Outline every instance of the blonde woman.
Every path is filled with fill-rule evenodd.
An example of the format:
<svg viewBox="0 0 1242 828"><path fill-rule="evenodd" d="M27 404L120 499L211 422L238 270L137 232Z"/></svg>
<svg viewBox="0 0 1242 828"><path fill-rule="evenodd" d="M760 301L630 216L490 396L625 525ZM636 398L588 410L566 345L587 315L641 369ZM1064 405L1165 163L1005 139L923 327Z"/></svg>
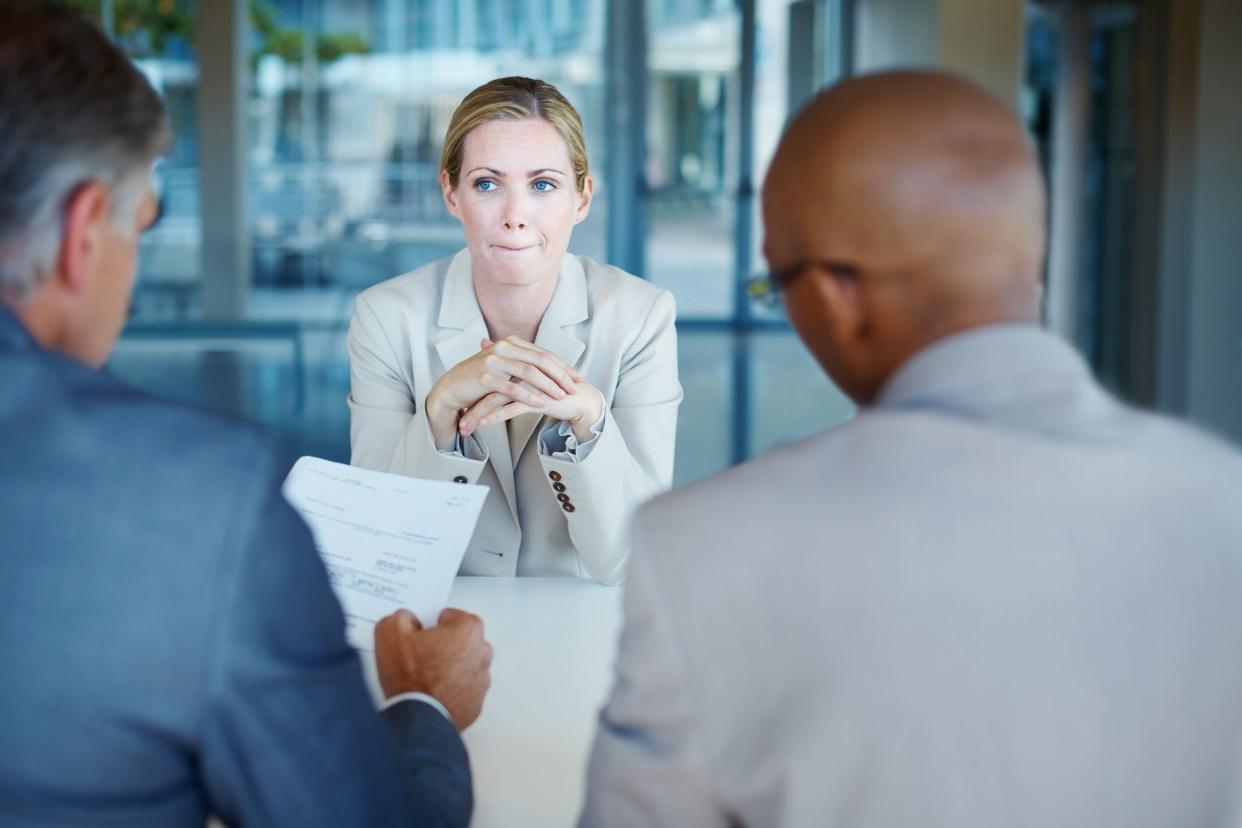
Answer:
<svg viewBox="0 0 1242 828"><path fill-rule="evenodd" d="M588 215L594 190L579 114L550 83L513 76L492 81L471 92L454 113L445 138L440 175L446 209L463 223L467 247L454 255L375 286L358 296L349 334L352 464L422 478L488 485L491 489L461 569L464 574L587 576L608 584L622 578L626 552L621 535L633 507L671 485L677 410L682 397L677 372L674 299L670 293L618 269L566 252L573 228Z"/></svg>

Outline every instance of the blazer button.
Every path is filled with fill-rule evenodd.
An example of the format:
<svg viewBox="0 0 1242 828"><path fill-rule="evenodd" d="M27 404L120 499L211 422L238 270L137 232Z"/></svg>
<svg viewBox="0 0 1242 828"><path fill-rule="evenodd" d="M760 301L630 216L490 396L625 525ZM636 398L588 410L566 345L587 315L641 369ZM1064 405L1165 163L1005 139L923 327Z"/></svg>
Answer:
<svg viewBox="0 0 1242 828"><path fill-rule="evenodd" d="M558 483L553 483L552 488L557 492L562 492L566 491L566 487L563 483L557 482Z"/></svg>
<svg viewBox="0 0 1242 828"><path fill-rule="evenodd" d="M561 474L555 471L551 471L549 474L549 478L554 481L560 481L562 478Z"/></svg>
<svg viewBox="0 0 1242 828"><path fill-rule="evenodd" d="M468 481L467 477L459 475L454 478L453 482L460 484L466 484Z"/></svg>
<svg viewBox="0 0 1242 828"><path fill-rule="evenodd" d="M570 513L574 512L575 508L573 504L568 502L562 503L562 508L565 512Z"/></svg>
<svg viewBox="0 0 1242 828"><path fill-rule="evenodd" d="M564 504L570 503L569 495L561 493L556 495L557 500Z"/></svg>

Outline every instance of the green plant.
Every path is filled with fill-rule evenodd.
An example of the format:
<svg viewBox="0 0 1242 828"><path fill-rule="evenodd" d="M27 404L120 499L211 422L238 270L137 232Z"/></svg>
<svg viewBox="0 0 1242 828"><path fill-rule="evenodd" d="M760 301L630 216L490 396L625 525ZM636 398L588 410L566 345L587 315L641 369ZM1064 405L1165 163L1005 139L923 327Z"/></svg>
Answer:
<svg viewBox="0 0 1242 828"><path fill-rule="evenodd" d="M111 0L111 21L102 21L105 4L104 0L68 0L66 5L106 25L110 23L112 33L120 46L133 58L153 57L165 53L170 39L175 38L191 44L194 40L193 15L186 0Z"/></svg>
<svg viewBox="0 0 1242 828"><path fill-rule="evenodd" d="M165 53L172 37L192 45L195 40L194 14L189 0L110 0L111 21L102 21L106 0L66 0L66 5L104 24L109 24L114 37L130 56L136 59L159 56ZM251 55L252 67L262 55L276 55L289 63L298 64L302 61L305 41L303 32L298 28L280 26L276 7L268 0L248 0L251 29L258 42ZM331 63L348 54L367 54L372 49L366 38L354 33L323 33L315 40L316 59L322 64ZM220 2L220 0L199 0L199 2Z"/></svg>

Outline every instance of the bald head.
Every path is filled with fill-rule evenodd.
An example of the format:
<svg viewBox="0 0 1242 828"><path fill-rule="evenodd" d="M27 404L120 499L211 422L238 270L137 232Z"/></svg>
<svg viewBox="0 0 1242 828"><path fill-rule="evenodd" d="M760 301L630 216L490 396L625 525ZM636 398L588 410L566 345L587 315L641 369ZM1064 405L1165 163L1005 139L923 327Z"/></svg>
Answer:
<svg viewBox="0 0 1242 828"><path fill-rule="evenodd" d="M1044 188L1036 154L1020 122L998 99L966 81L936 72L893 72L849 80L820 95L792 122L776 153L764 187L765 254L774 270L809 262L837 264L837 268L808 266L788 286L787 303L790 319L818 359L843 388L861 402L869 402L893 371L931 341L974 326L1037 319L1044 248Z"/></svg>

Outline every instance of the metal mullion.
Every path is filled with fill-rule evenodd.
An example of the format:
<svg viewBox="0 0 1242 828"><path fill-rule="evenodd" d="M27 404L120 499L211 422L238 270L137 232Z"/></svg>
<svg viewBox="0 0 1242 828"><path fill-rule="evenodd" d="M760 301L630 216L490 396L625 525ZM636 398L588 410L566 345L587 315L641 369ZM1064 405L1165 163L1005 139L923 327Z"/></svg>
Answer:
<svg viewBox="0 0 1242 828"><path fill-rule="evenodd" d="M607 247L609 261L624 270L645 277L645 214L643 160L645 155L647 42L645 10L646 0L608 0L606 14L608 35L605 39L605 133L610 139L605 167L608 198Z"/></svg>

